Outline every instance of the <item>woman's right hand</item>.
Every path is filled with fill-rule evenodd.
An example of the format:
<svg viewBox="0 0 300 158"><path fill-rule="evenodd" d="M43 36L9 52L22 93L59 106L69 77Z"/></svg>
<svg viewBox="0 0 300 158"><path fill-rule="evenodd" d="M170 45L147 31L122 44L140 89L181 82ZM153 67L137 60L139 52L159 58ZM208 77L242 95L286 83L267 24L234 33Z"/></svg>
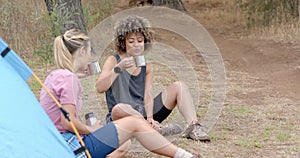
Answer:
<svg viewBox="0 0 300 158"><path fill-rule="evenodd" d="M134 58L132 57L125 57L127 58L123 58L116 66L120 67L123 71L124 70L132 67L136 65L135 62Z"/></svg>
<svg viewBox="0 0 300 158"><path fill-rule="evenodd" d="M91 126L87 126L89 131L91 132L89 133L92 133L96 131L97 130L103 126L100 124L102 122L99 120L97 120L95 124Z"/></svg>

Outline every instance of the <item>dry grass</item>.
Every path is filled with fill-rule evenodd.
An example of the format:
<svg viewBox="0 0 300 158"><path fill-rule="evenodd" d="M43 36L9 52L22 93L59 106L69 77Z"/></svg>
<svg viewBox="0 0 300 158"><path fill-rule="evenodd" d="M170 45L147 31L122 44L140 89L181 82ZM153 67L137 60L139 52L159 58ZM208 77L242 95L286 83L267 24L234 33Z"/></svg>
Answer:
<svg viewBox="0 0 300 158"><path fill-rule="evenodd" d="M208 27L213 27L222 26L223 28L227 27L231 27L235 26L236 27L243 28L243 33L240 33L240 35L264 39L268 39L283 42L298 42L300 38L299 22L281 23L273 24L267 27L257 27L246 29L246 23L245 18L243 14L238 6L235 1L217 0L200 0L202 1L194 0L186 0L185 3L194 3L187 9L192 11L192 13L199 15L200 23Z"/></svg>
<svg viewBox="0 0 300 158"><path fill-rule="evenodd" d="M207 26L223 26L221 27L234 25L237 26L244 26L245 24L244 19L238 7L235 3L234 1L220 0L200 0L202 1L196 0L186 0L185 3L189 3L194 4L187 8L187 9L192 11L194 13L198 14L200 19L201 19L200 23L204 24Z"/></svg>
<svg viewBox="0 0 300 158"><path fill-rule="evenodd" d="M249 38L250 37L257 37L263 39L269 39L280 42L296 42L300 40L300 23L286 23L284 24L272 24L271 26L267 27L255 28L250 30Z"/></svg>
<svg viewBox="0 0 300 158"><path fill-rule="evenodd" d="M49 38L49 29L48 31L49 24L46 19L48 15L44 1L30 0L24 1L10 0L0 0L1 6L0 21L0 34L1 38L8 43L10 47L14 49L30 66L34 67L41 64L33 54L37 47L43 47L42 42ZM234 1L218 0L185 0L183 2L188 6L187 8L191 13L199 15L201 23L207 26L220 26L227 27L238 26L245 27L245 21L238 7ZM250 36L260 37L279 40L299 40L299 23L293 23L291 24L283 24L273 25L268 28L252 29L249 33ZM98 12L103 11L108 13L99 13L102 14L94 17L95 18L88 17L86 21L88 28L91 28L101 21L106 16L123 9L129 8L128 4L128 0L113 1L111 2L114 6L112 10L108 10L109 6L101 4L106 0L89 0L87 1L83 1L83 5L87 7L92 11L90 15L94 15ZM187 5L192 3L194 5Z"/></svg>
<svg viewBox="0 0 300 158"><path fill-rule="evenodd" d="M1 18L0 27L0 32L1 38L8 43L10 47L20 54L25 60L32 57L32 53L34 49L34 47L38 45L40 40L44 38L43 33L47 27L43 22L41 17L45 16L45 4L35 1L16 1L18 0L11 1L5 0L1 0L1 5L0 20Z"/></svg>
<svg viewBox="0 0 300 158"><path fill-rule="evenodd" d="M0 35L3 40L24 59L26 63L34 69L36 65L41 66L40 62L36 56L34 56L34 51L41 47L43 47L42 42L52 41L53 39L51 32L49 30L50 25L49 20L47 9L44 1L32 0L23 1L13 0L0 0L1 5L0 8L1 9L0 16ZM104 17L110 15L110 4L102 4L105 0L91 0L87 1L84 1L83 4L90 9L90 16L86 18L88 28L92 27L99 23ZM97 13L100 15L95 15Z"/></svg>

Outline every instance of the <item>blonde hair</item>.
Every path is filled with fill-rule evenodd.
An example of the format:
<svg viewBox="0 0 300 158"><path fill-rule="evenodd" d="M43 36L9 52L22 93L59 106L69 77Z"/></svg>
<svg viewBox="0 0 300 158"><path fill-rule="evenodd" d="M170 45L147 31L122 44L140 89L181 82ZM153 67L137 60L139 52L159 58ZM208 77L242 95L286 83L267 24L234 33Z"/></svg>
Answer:
<svg viewBox="0 0 300 158"><path fill-rule="evenodd" d="M65 32L64 35L59 36L55 38L54 43L54 56L56 63L57 67L63 69L67 69L71 71L72 72L74 72L73 67L73 56L76 51L80 48L82 47L87 48L89 44L89 40L88 36L81 31L77 29L72 29Z"/></svg>
<svg viewBox="0 0 300 158"><path fill-rule="evenodd" d="M153 40L153 31L149 28L151 28L150 24L148 20L138 16L130 16L118 22L115 27L115 44L117 51L118 49L119 54L126 52L126 42L125 44L126 38L127 36L132 33L141 33L144 37L145 46L145 50L149 49L151 41Z"/></svg>

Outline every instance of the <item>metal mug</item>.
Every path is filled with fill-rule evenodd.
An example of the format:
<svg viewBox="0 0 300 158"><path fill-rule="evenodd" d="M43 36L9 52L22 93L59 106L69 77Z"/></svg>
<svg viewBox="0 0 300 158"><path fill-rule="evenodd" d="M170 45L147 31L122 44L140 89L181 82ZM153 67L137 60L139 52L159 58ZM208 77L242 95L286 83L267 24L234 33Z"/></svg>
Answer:
<svg viewBox="0 0 300 158"><path fill-rule="evenodd" d="M85 114L86 124L87 125L92 126L97 122L97 118L95 116L93 112L92 112Z"/></svg>
<svg viewBox="0 0 300 158"><path fill-rule="evenodd" d="M136 66L138 67L142 66L146 66L146 61L144 55L139 55L141 56L136 56L135 58Z"/></svg>
<svg viewBox="0 0 300 158"><path fill-rule="evenodd" d="M88 72L89 70L88 74L90 75L94 75L97 74L101 72L101 69L99 64L98 61L94 61L88 64Z"/></svg>

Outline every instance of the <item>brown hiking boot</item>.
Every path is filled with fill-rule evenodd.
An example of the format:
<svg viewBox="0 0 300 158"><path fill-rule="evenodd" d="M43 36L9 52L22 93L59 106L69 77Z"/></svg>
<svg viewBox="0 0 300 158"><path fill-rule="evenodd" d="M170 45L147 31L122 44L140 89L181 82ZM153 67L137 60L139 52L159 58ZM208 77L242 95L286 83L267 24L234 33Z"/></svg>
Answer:
<svg viewBox="0 0 300 158"><path fill-rule="evenodd" d="M182 137L187 138L188 138L199 141L210 141L210 136L204 131L204 127L199 124L200 123L197 123L189 125L187 129L186 129L182 135Z"/></svg>
<svg viewBox="0 0 300 158"><path fill-rule="evenodd" d="M168 123L165 126L161 127L161 130L159 132L164 136L174 135L179 134L183 132L183 129L178 123L172 122Z"/></svg>

